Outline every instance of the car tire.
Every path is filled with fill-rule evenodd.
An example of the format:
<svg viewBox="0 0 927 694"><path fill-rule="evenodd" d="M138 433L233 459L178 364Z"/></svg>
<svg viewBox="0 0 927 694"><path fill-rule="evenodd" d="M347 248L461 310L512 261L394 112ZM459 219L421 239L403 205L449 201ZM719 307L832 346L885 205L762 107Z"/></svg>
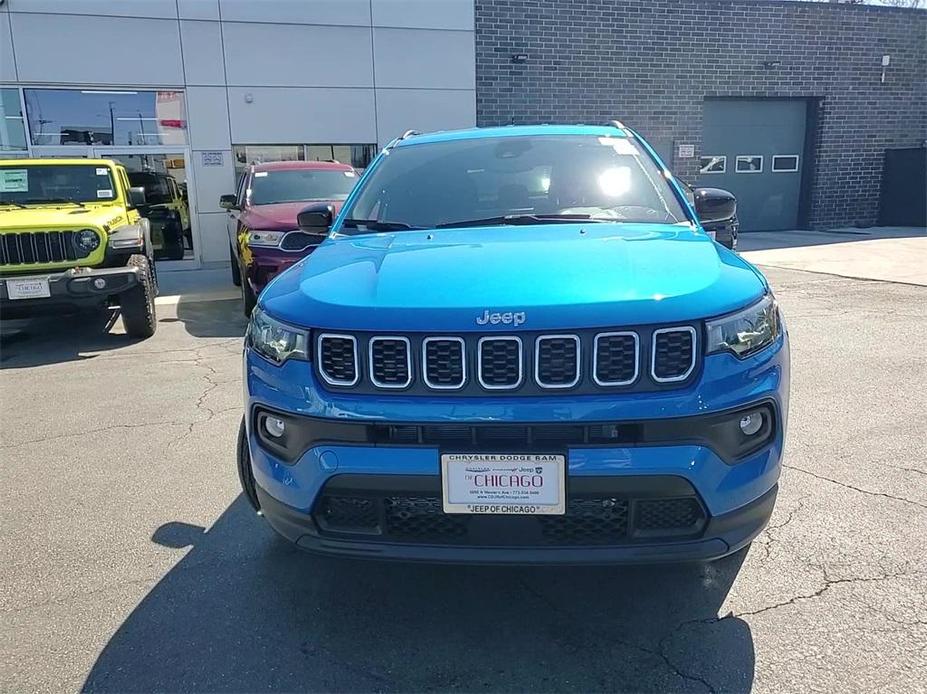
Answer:
<svg viewBox="0 0 927 694"><path fill-rule="evenodd" d="M138 268L139 274L139 281L136 286L120 295L120 312L126 334L133 338L149 338L156 332L157 324L155 302L156 288L153 278L151 265L145 255L131 255L126 266Z"/></svg>
<svg viewBox="0 0 927 694"><path fill-rule="evenodd" d="M237 287L240 287L242 283L242 278L240 266L234 250L230 246L229 248L231 272L233 285Z"/></svg>
<svg viewBox="0 0 927 694"><path fill-rule="evenodd" d="M238 434L237 445L237 466L239 479L243 494L251 507L257 512L260 512L260 504L256 492L256 486L251 465L250 454L244 418L242 418Z"/></svg>
<svg viewBox="0 0 927 694"><path fill-rule="evenodd" d="M183 260L185 252L183 231L179 222L172 222L164 230L165 253L167 260Z"/></svg>
<svg viewBox="0 0 927 694"><path fill-rule="evenodd" d="M250 318L251 314L257 303L257 296L251 287L249 282L244 278L243 278L240 286L242 295L243 307L243 311L246 318Z"/></svg>

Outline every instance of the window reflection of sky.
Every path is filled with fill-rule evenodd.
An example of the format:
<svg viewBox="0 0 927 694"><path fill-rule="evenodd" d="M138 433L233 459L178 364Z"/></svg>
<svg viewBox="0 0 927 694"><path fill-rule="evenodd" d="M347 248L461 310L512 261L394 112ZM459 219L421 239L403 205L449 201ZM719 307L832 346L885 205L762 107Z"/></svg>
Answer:
<svg viewBox="0 0 927 694"><path fill-rule="evenodd" d="M186 117L183 91L93 90L25 89L27 115L34 145L92 145L154 146L186 144Z"/></svg>

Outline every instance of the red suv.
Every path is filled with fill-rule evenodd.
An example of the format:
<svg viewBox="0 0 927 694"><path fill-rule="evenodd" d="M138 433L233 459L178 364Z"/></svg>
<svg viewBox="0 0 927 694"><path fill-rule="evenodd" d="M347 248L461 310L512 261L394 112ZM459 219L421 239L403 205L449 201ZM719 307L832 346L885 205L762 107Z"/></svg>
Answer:
<svg viewBox="0 0 927 694"><path fill-rule="evenodd" d="M250 315L261 290L273 277L313 251L324 238L298 230L296 219L298 213L310 203L328 202L338 211L359 177L358 173L352 166L336 162L306 161L285 161L251 165L239 182L238 193L220 196L220 205L229 211L228 223L233 284L241 287L245 314Z"/></svg>

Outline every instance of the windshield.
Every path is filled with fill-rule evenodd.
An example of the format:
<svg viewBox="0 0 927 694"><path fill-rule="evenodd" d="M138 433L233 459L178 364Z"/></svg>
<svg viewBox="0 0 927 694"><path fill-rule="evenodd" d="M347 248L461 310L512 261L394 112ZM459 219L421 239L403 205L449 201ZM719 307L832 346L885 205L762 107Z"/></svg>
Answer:
<svg viewBox="0 0 927 694"><path fill-rule="evenodd" d="M368 225L350 221L346 233L355 233L352 227L365 226L370 230L397 228L521 223L534 217L625 222L676 223L687 218L657 166L632 140L620 137L542 135L533 137L498 137L401 146L390 151L374 169L356 201L346 215L346 220L366 220Z"/></svg>
<svg viewBox="0 0 927 694"><path fill-rule="evenodd" d="M128 174L131 186L139 186L145 188L146 204L163 204L172 202L172 197L166 176L159 176L155 174L146 172L131 172Z"/></svg>
<svg viewBox="0 0 927 694"><path fill-rule="evenodd" d="M109 167L92 165L20 165L0 167L0 204L22 204L69 201L82 203L89 202L109 201L115 199L117 190Z"/></svg>
<svg viewBox="0 0 927 694"><path fill-rule="evenodd" d="M253 174L251 185L250 200L253 205L260 205L295 201L324 200L340 201L346 199L357 179L356 172L348 170L325 170L297 169L289 170L260 171Z"/></svg>

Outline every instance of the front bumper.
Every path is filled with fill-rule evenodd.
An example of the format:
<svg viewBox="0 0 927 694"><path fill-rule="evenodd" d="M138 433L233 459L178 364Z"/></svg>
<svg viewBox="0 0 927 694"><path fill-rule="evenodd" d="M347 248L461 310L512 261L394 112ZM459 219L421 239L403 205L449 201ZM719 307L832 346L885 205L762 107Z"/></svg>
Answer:
<svg viewBox="0 0 927 694"><path fill-rule="evenodd" d="M784 334L775 345L742 361L725 353L706 357L699 381L677 390L648 393L467 398L383 395L377 396L326 392L305 362L287 362L278 368L247 349L244 363L250 462L264 514L277 531L305 549L332 554L440 562L590 563L710 560L733 552L752 540L766 523L774 503L787 422L789 370L788 342ZM504 546L385 541L384 537L337 536L320 529L316 521L319 500L334 481L348 476L371 479L381 476L414 477L431 486L440 481L440 453L454 451L448 446L418 440L417 445L367 439L352 441L339 436L314 438L310 447L294 458L270 450L256 439L253 414L260 409L318 419L343 433L343 425L369 424L372 430L391 425L508 425L538 428L613 422L620 425L653 421L665 423L765 404L774 408L777 420L774 434L764 446L732 462L708 442L692 436L678 440L620 439L606 445L536 444L533 452L566 453L568 490L590 483L601 486L609 498L627 499L631 509L637 497L621 485L671 478L685 483L703 511L703 521L694 534L654 538L629 534L626 540L608 545L529 546L503 540ZM483 445L482 452L511 453L502 440Z"/></svg>
<svg viewBox="0 0 927 694"><path fill-rule="evenodd" d="M5 317L22 311L32 315L35 309L92 306L106 303L110 298L133 288L139 284L139 268L131 266L121 266L109 268L74 268L56 273L36 273L29 275L0 278L0 304L3 308ZM47 280L50 296L26 299L10 299L7 283L11 280L30 280L32 279ZM95 286L102 281L103 287Z"/></svg>

